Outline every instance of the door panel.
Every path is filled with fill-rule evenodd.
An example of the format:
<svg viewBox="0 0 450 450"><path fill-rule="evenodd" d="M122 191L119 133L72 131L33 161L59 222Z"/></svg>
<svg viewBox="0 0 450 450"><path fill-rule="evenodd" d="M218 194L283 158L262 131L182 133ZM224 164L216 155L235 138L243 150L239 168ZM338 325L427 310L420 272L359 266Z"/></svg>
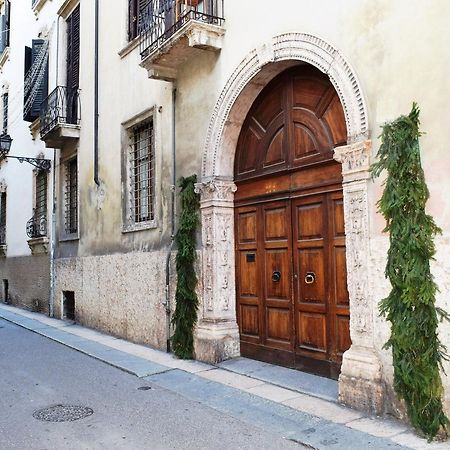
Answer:
<svg viewBox="0 0 450 450"><path fill-rule="evenodd" d="M316 354L317 358L323 359L323 356L317 354L318 353L325 354L327 346L326 344L327 340L326 335L326 318L324 314L300 312L299 314L297 342L297 346L304 351L311 353Z"/></svg>
<svg viewBox="0 0 450 450"><path fill-rule="evenodd" d="M327 232L326 195L317 195L293 200L292 205L294 221L293 225L294 239L294 272L296 276L294 287L295 311L297 334L296 353L308 357L312 357L320 360L325 359L328 353L327 336L327 275L325 271L327 254Z"/></svg>
<svg viewBox="0 0 450 450"><path fill-rule="evenodd" d="M260 342L261 320L260 322L261 308L259 300L260 292L260 286L258 265L257 232L257 211L256 207L244 207L236 210L236 231L237 251L236 264L238 284L237 295L238 307L237 312L241 335L241 339L253 342Z"/></svg>
<svg viewBox="0 0 450 450"><path fill-rule="evenodd" d="M263 237L262 241L264 257L263 283L266 332L264 338L267 346L291 350L292 319L291 270L291 248L290 205L289 200L261 204L261 211L263 227L262 231Z"/></svg>

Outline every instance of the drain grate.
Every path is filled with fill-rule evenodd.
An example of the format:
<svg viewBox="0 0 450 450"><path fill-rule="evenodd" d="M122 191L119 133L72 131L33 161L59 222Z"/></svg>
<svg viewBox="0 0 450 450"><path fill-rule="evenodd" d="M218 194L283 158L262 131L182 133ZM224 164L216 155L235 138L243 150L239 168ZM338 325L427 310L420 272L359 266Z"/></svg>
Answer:
<svg viewBox="0 0 450 450"><path fill-rule="evenodd" d="M33 413L34 418L42 421L53 422L69 422L79 420L87 417L93 414L94 411L89 407L69 405L57 405L49 407L38 410Z"/></svg>
<svg viewBox="0 0 450 450"><path fill-rule="evenodd" d="M143 391L145 391L153 389L149 386L142 386L136 389Z"/></svg>

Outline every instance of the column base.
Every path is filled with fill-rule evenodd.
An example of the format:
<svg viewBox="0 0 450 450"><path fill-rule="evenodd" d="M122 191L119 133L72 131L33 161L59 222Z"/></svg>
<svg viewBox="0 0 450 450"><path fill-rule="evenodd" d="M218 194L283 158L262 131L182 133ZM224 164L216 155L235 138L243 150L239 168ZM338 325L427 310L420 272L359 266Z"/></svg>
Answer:
<svg viewBox="0 0 450 450"><path fill-rule="evenodd" d="M239 331L236 323L228 322L211 323L207 322L201 322L196 329L194 340L194 347L195 357L197 360L213 364L235 357L240 356L240 342Z"/></svg>
<svg viewBox="0 0 450 450"><path fill-rule="evenodd" d="M384 413L385 403L384 399L385 395L381 375L381 368L379 360L377 356L372 348L352 346L348 351L344 353L341 373L339 379L339 398L340 402L348 406L373 414L380 415Z"/></svg>

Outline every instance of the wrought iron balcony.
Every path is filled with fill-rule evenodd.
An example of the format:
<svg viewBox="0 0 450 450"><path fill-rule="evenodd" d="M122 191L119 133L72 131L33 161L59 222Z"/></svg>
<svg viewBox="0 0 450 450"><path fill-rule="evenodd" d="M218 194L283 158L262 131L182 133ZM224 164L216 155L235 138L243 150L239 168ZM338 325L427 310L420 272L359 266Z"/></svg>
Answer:
<svg viewBox="0 0 450 450"><path fill-rule="evenodd" d="M224 21L224 0L150 0L141 12L139 19L141 66L148 70L150 78L172 80L176 79L176 72L178 67L193 56L199 50L217 51L221 49L224 30L222 26Z"/></svg>
<svg viewBox="0 0 450 450"><path fill-rule="evenodd" d="M45 141L47 147L55 148L61 148L66 141L79 138L80 120L80 110L81 112L80 102L79 89L72 89L62 86L57 86L41 104L40 115L40 135L42 140Z"/></svg>
<svg viewBox="0 0 450 450"><path fill-rule="evenodd" d="M35 215L27 222L26 226L26 230L27 234L30 239L45 237L47 236L47 218L45 214L41 214L39 215Z"/></svg>

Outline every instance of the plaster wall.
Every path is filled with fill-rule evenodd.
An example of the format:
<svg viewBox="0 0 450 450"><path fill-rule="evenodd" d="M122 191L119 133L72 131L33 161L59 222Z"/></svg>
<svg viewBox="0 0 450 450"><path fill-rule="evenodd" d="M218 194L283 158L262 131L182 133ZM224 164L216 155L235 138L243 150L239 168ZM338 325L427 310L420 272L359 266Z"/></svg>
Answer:
<svg viewBox="0 0 450 450"><path fill-rule="evenodd" d="M30 123L23 121L24 51L25 46L31 47L32 39L36 39L43 35L49 34L53 44L50 48L50 52L56 52L56 11L58 2L47 2L46 8L36 17L31 8L31 2L24 0L11 1L11 22L9 55L2 67L0 73L0 94L6 91L9 93L8 110L8 132L13 140L10 155L31 157L35 158L42 153L46 159L53 160L53 149L45 149L45 144L30 132ZM7 257L17 257L31 254L27 241L26 228L26 222L32 217L34 202L33 166L13 159L5 159L0 162L0 179L4 181L7 187L7 222L6 227ZM48 204L51 205L52 175L48 179ZM54 71L50 68L49 78L54 77Z"/></svg>

